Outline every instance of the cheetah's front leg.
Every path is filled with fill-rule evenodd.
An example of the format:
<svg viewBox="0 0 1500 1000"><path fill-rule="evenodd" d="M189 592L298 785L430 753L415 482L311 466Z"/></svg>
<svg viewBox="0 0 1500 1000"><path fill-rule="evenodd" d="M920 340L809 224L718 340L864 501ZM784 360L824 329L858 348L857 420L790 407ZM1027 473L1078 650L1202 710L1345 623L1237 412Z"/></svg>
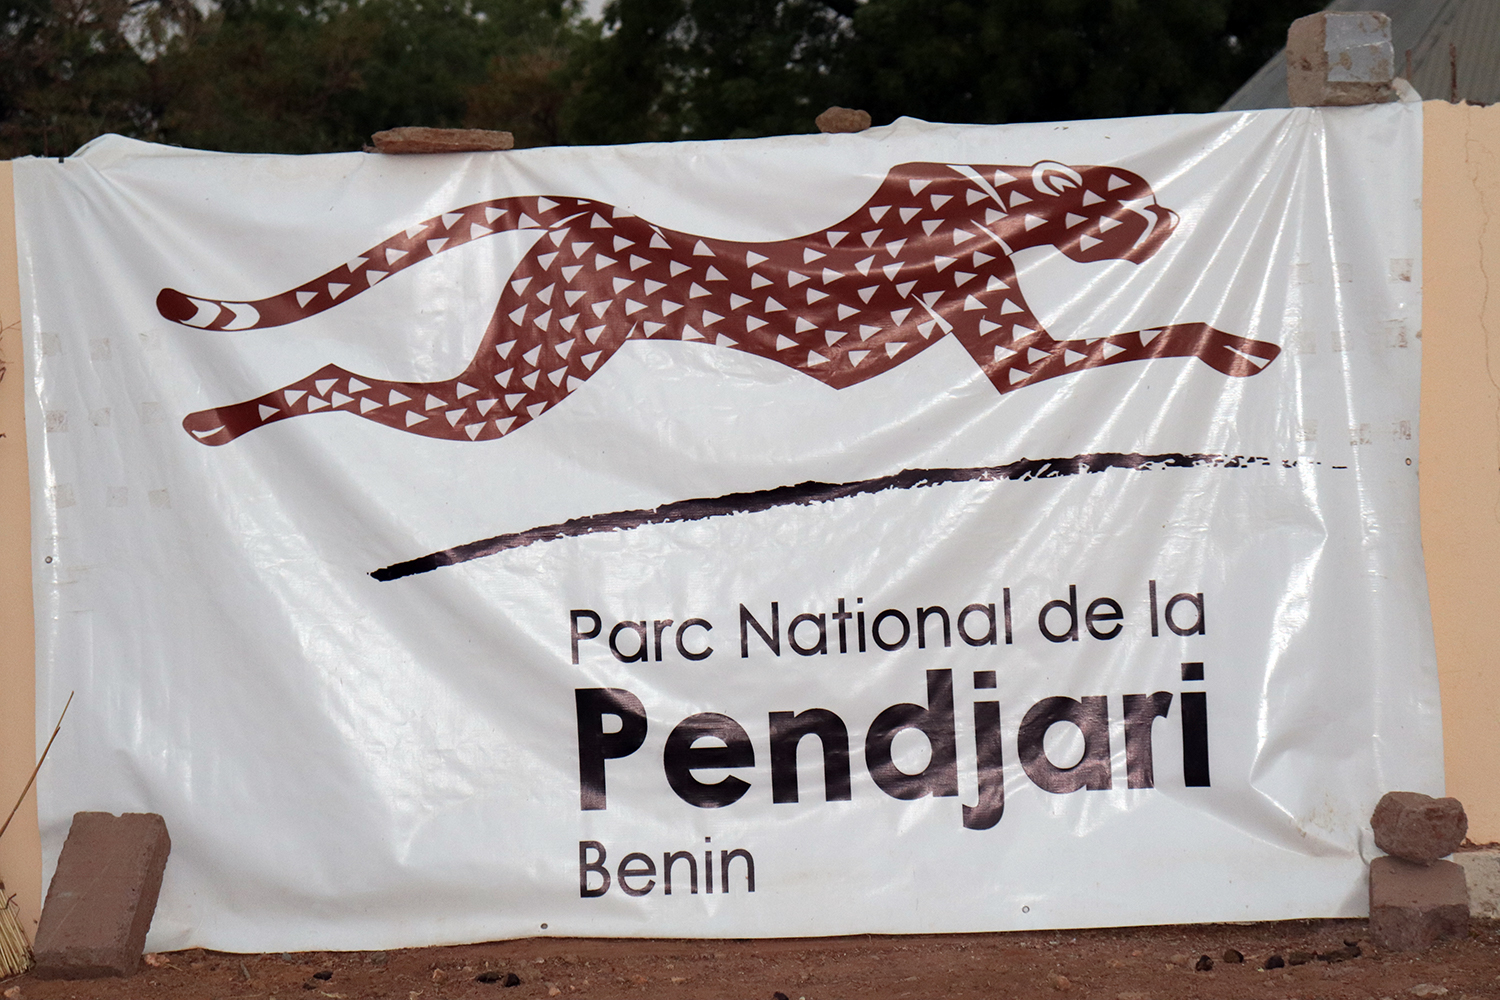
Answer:
<svg viewBox="0 0 1500 1000"><path fill-rule="evenodd" d="M1280 346L1231 334L1201 323L1171 325L1106 337L1064 341L1054 340L1043 332L989 348L994 354L986 356L985 373L1002 393L1057 377L1117 363L1176 357L1196 357L1224 375L1241 378L1255 375L1279 355Z"/></svg>

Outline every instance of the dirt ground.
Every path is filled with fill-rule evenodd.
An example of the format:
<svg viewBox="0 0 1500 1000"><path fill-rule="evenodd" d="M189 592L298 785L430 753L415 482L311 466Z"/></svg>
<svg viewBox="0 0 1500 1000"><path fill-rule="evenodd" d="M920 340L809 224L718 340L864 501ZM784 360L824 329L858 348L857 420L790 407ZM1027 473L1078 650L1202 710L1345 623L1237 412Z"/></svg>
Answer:
<svg viewBox="0 0 1500 1000"><path fill-rule="evenodd" d="M1042 998L1060 996L1132 1000L1398 1000L1441 996L1452 1000L1500 998L1500 923L1475 920L1468 939L1444 943L1424 953L1384 953L1367 943L1367 921L1352 919L988 934L777 940L648 940L528 939L484 944L371 953L228 954L195 950L151 956L134 978L76 982L39 980L27 975L0 982L0 995L9 1000L138 1000L231 1000L392 998L406 1000L648 997L687 1000L838 1000L842 998Z"/></svg>

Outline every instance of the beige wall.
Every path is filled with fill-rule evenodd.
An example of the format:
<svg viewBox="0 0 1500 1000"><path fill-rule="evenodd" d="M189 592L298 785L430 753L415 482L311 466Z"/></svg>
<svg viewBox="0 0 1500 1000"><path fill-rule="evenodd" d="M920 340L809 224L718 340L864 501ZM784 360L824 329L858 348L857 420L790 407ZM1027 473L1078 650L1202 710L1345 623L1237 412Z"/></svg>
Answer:
<svg viewBox="0 0 1500 1000"><path fill-rule="evenodd" d="M1424 106L1423 272L1424 276L1423 357L1420 464L1423 535L1442 689L1447 792L1463 801L1470 818L1470 837L1477 842L1500 841L1500 634L1500 107L1481 108L1430 102Z"/></svg>
<svg viewBox="0 0 1500 1000"><path fill-rule="evenodd" d="M0 824L27 781L35 759L34 686L34 630L30 564L30 518L23 408L24 374L11 164L0 161ZM32 790L0 842L0 875L8 894L14 894L26 932L33 933L41 908L41 856L35 794Z"/></svg>
<svg viewBox="0 0 1500 1000"><path fill-rule="evenodd" d="M1500 841L1500 671L1494 662L1500 646L1500 106L1484 109L1430 102L1425 105L1424 176L1424 287L1421 473L1423 534L1442 688L1448 792L1466 803L1474 841ZM6 812L34 763L34 658L27 477L24 433L20 329L10 164L0 162L0 638L0 799ZM33 791L0 845L0 877L16 895L28 930L33 929L41 903L41 858ZM1496 275L1495 295L1491 296L1488 275Z"/></svg>

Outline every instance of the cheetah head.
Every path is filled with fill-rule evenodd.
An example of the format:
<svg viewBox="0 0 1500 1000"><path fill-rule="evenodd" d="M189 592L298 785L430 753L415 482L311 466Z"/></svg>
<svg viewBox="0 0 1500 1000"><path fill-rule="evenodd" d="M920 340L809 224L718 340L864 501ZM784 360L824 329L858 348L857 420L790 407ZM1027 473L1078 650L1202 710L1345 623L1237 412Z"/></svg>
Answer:
<svg viewBox="0 0 1500 1000"><path fill-rule="evenodd" d="M1004 218L994 220L1004 240L1014 250L1051 244L1075 261L1090 262L1119 259L1141 264L1160 248L1177 225L1177 214L1158 205L1150 185L1136 173L1110 166L1070 166L1046 160L1029 167L972 168L986 183L992 199L997 198L1005 210Z"/></svg>

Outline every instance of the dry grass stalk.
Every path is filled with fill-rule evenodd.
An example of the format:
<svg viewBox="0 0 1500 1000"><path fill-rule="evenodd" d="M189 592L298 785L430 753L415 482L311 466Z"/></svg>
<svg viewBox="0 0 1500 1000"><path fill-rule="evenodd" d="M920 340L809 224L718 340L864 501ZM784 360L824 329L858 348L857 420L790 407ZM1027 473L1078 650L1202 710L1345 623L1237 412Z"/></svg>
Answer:
<svg viewBox="0 0 1500 1000"><path fill-rule="evenodd" d="M34 964L34 958L14 904L14 897L5 895L4 884L0 881L0 980L21 974L29 970Z"/></svg>
<svg viewBox="0 0 1500 1000"><path fill-rule="evenodd" d="M31 788L59 732L63 720L76 692L71 692L60 715L56 726L43 752L20 795L3 824L0 824L0 838L3 836Z"/></svg>
<svg viewBox="0 0 1500 1000"><path fill-rule="evenodd" d="M0 980L25 973L34 965L34 957L20 921L14 902L14 897L6 895L3 881L0 881ZM53 733L15 805L0 827L0 837L4 834L31 788L57 736L73 696L72 691L63 709Z"/></svg>

